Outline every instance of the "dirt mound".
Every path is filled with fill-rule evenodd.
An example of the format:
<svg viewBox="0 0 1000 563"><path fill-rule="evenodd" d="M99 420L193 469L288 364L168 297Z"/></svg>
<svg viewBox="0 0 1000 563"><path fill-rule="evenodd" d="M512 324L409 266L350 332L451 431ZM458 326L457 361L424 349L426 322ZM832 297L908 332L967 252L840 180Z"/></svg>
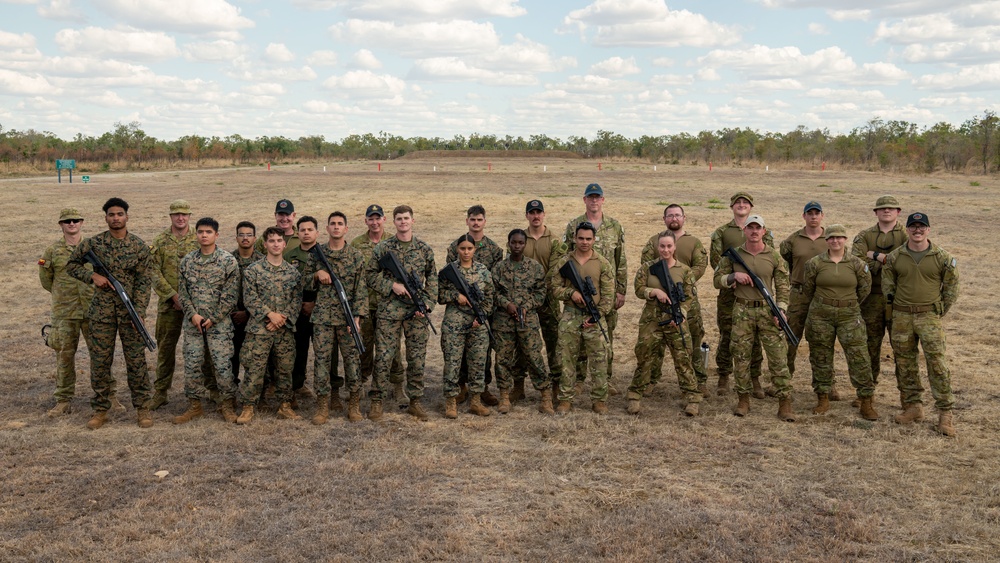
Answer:
<svg viewBox="0 0 1000 563"><path fill-rule="evenodd" d="M473 150L426 150L407 153L399 159L450 158L487 158L491 159L508 158L542 158L565 159L583 159L582 155L569 151L545 150L513 150L495 151Z"/></svg>

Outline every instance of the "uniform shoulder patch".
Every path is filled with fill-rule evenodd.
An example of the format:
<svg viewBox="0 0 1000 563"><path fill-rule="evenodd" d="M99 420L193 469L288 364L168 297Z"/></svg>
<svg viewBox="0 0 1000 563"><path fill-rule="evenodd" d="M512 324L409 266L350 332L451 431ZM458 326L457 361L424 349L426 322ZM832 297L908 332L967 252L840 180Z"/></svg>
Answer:
<svg viewBox="0 0 1000 563"><path fill-rule="evenodd" d="M956 258L952 258L950 263L952 268L956 268L957 266L957 260Z"/></svg>
<svg viewBox="0 0 1000 563"><path fill-rule="evenodd" d="M869 272L869 268L867 264L864 264L864 270L867 274Z"/></svg>
<svg viewBox="0 0 1000 563"><path fill-rule="evenodd" d="M44 258L38 260L38 264L39 266L43 266L47 263L46 262Z"/></svg>

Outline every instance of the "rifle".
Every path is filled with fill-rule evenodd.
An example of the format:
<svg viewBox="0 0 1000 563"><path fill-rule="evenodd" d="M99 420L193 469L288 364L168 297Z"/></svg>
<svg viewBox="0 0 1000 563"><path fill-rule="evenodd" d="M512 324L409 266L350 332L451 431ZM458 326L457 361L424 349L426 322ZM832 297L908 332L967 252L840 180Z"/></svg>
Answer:
<svg viewBox="0 0 1000 563"><path fill-rule="evenodd" d="M119 281L115 278L104 264L91 249L84 256L84 260L92 264L96 273L107 278L125 307L128 313L134 327L142 338L146 347L150 351L156 351L156 343L148 332L141 319L135 309L132 301L127 294Z"/></svg>
<svg viewBox="0 0 1000 563"><path fill-rule="evenodd" d="M482 301L484 297L479 287L475 284L469 285L462 274L458 270L453 261L439 272L439 280L446 280L452 284L461 294L465 296L469 303L479 324L486 327L491 341L493 341L493 334L486 315L481 306Z"/></svg>
<svg viewBox="0 0 1000 563"><path fill-rule="evenodd" d="M682 325L685 319L683 312L681 308L681 303L686 300L683 284L682 282L674 282L669 273L667 265L665 260L660 260L650 266L649 270L651 274L655 275L665 290L669 299L669 311L671 318L658 323L658 326L664 326L674 322L680 332L684 346L687 346Z"/></svg>
<svg viewBox="0 0 1000 563"><path fill-rule="evenodd" d="M346 292L339 277L335 274L333 269L327 258L321 249L320 245L316 244L310 250L316 257L331 276L332 283L343 310L347 323L349 331L353 338L355 346L358 350L359 354L363 356L365 352L365 348L361 339L359 327L355 324L354 317Z"/></svg>
<svg viewBox="0 0 1000 563"><path fill-rule="evenodd" d="M417 276L411 272L406 272L396 255L391 250L387 250L383 256L378 261L380 268L389 272L398 282L402 284L411 297L415 310L406 316L405 319L412 318L416 312L420 312L425 317L430 328L433 333L437 334L436 330L428 317L428 308L424 302L420 297L418 292L424 288Z"/></svg>
<svg viewBox="0 0 1000 563"><path fill-rule="evenodd" d="M207 333L208 329L204 326L208 320L203 318L200 326L200 330L203 341L203 352L204 362L208 365L210 373L218 380L218 372L211 355Z"/></svg>
<svg viewBox="0 0 1000 563"><path fill-rule="evenodd" d="M735 248L729 247L723 254L724 257L729 257L732 262L741 266L751 278L753 285L762 296L767 303L773 316L778 319L779 324L789 342L794 346L798 346L799 340L794 334L770 293L768 289L758 275L753 272L739 255Z"/></svg>
<svg viewBox="0 0 1000 563"><path fill-rule="evenodd" d="M526 311L524 307L517 307L517 317L519 325L519 329L526 329Z"/></svg>
<svg viewBox="0 0 1000 563"><path fill-rule="evenodd" d="M587 312L590 316L590 322L597 324L607 343L609 341L608 337L600 320L600 315L592 296L597 295L597 291L590 276L582 279L575 265L574 261L571 256L559 270L560 275L565 279L569 280L574 288L582 294Z"/></svg>

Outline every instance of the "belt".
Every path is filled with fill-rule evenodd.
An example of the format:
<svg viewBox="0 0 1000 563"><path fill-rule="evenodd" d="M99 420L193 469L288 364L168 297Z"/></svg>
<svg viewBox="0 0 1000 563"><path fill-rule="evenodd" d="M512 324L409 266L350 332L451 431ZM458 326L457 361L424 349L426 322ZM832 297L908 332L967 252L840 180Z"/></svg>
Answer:
<svg viewBox="0 0 1000 563"><path fill-rule="evenodd" d="M818 297L817 299L823 304L835 307L852 307L858 305L858 300L840 300Z"/></svg>
<svg viewBox="0 0 1000 563"><path fill-rule="evenodd" d="M743 298L737 297L735 302L747 307L754 308L764 307L767 306L767 302L763 300L751 300Z"/></svg>
<svg viewBox="0 0 1000 563"><path fill-rule="evenodd" d="M893 311L896 311L908 313L918 313L929 312L934 310L934 306L930 305L910 306L893 304L892 307Z"/></svg>

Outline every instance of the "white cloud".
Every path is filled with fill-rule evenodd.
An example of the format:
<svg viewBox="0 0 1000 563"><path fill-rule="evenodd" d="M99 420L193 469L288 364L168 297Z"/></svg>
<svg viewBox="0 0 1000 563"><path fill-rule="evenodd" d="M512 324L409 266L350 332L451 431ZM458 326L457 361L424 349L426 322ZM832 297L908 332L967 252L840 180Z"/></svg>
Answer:
<svg viewBox="0 0 1000 563"><path fill-rule="evenodd" d="M60 104L58 102L39 96L35 96L33 97L23 98L21 102L18 105L18 109L32 111L53 111L59 108Z"/></svg>
<svg viewBox="0 0 1000 563"><path fill-rule="evenodd" d="M37 12L41 17L52 20L59 20L79 22L82 23L86 21L86 17L83 12L73 5L73 0L51 0L46 4L38 3Z"/></svg>
<svg viewBox="0 0 1000 563"><path fill-rule="evenodd" d="M407 77L414 80L456 81L472 81L490 85L499 86L532 85L538 81L533 74L500 72L475 66L455 57L438 57L417 60Z"/></svg>
<svg viewBox="0 0 1000 563"><path fill-rule="evenodd" d="M962 38L967 31L957 26L947 14L940 13L931 15L907 18L895 23L880 22L874 34L874 39L878 40L883 39L893 43L904 44L954 40Z"/></svg>
<svg viewBox="0 0 1000 563"><path fill-rule="evenodd" d="M711 68L702 68L697 71L696 75L699 80L708 81L717 81L721 80L721 77L715 69Z"/></svg>
<svg viewBox="0 0 1000 563"><path fill-rule="evenodd" d="M269 43L265 49L264 54L264 60L275 63L287 63L292 61L295 59L295 55L289 50L285 44L281 43Z"/></svg>
<svg viewBox="0 0 1000 563"><path fill-rule="evenodd" d="M578 28L583 34L589 27L596 27L597 31L593 41L595 45L604 46L672 47L683 46L708 47L731 44L740 40L739 28L710 21L704 16L684 10L670 10L663 0L597 0L587 7L570 12L564 19L564 26Z"/></svg>
<svg viewBox="0 0 1000 563"><path fill-rule="evenodd" d="M863 83L895 84L910 77L909 73L890 63L879 62L877 63L866 63L862 65L861 72L858 80Z"/></svg>
<svg viewBox="0 0 1000 563"><path fill-rule="evenodd" d="M813 88L806 91L804 95L811 98L817 98L840 101L845 100L863 99L867 102L886 100L886 96L880 90L868 90L825 88Z"/></svg>
<svg viewBox="0 0 1000 563"><path fill-rule="evenodd" d="M10 63L18 61L36 61L42 58L42 53L37 49L35 37L29 33L17 34L7 32L0 30L0 67L10 66Z"/></svg>
<svg viewBox="0 0 1000 563"><path fill-rule="evenodd" d="M4 69L0 69L0 94L15 95L27 95L32 96L51 95L59 93L59 89L55 88L45 77L37 74L31 75Z"/></svg>
<svg viewBox="0 0 1000 563"><path fill-rule="evenodd" d="M147 29L180 31L191 33L222 32L235 32L241 29L254 27L254 22L240 14L240 9L223 0L91 0L93 4L111 17L122 20L134 26Z"/></svg>
<svg viewBox="0 0 1000 563"><path fill-rule="evenodd" d="M95 94L93 93L80 96L80 98L93 105L110 108L116 108L125 107L130 104L116 93L110 90L105 90Z"/></svg>
<svg viewBox="0 0 1000 563"><path fill-rule="evenodd" d="M369 49L360 49L352 56L352 67L371 70L376 70L382 67L382 63L378 59Z"/></svg>
<svg viewBox="0 0 1000 563"><path fill-rule="evenodd" d="M421 57L443 55L454 55L489 52L499 46L499 37L491 23L480 23L462 20L456 20L399 25L392 22L384 22L350 19L345 22L335 24L329 28L335 37L342 40L363 45L379 45L384 48L398 52L404 56Z"/></svg>
<svg viewBox="0 0 1000 563"><path fill-rule="evenodd" d="M673 67L675 64L675 60L669 57L657 57L652 60L653 66L667 68Z"/></svg>
<svg viewBox="0 0 1000 563"><path fill-rule="evenodd" d="M323 82L323 86L336 92L351 96L370 98L393 98L401 95L406 89L406 84L402 79L386 74L378 75L368 70L354 70L339 76L332 76Z"/></svg>
<svg viewBox="0 0 1000 563"><path fill-rule="evenodd" d="M596 63L590 67L590 73L603 76L614 77L620 77L633 74L637 74L642 71L637 65L634 57L630 57L626 59L618 56L615 56Z"/></svg>
<svg viewBox="0 0 1000 563"><path fill-rule="evenodd" d="M816 35L829 35L829 30L822 24L813 22L808 24L808 30L811 34Z"/></svg>
<svg viewBox="0 0 1000 563"><path fill-rule="evenodd" d="M561 57L555 60L546 45L532 41L517 33L514 43L500 45L473 58L472 62L476 65L491 69L504 70L523 73L528 72L553 72L576 66L576 60L571 57Z"/></svg>
<svg viewBox="0 0 1000 563"><path fill-rule="evenodd" d="M739 90L800 90L804 89L803 84L798 80L790 78L776 78L778 79L758 80L750 80L744 85L739 86Z"/></svg>
<svg viewBox="0 0 1000 563"><path fill-rule="evenodd" d="M306 59L307 63L312 66L333 66L337 64L338 57L334 51L328 50L318 50L312 52Z"/></svg>
<svg viewBox="0 0 1000 563"><path fill-rule="evenodd" d="M935 74L927 74L922 76L914 82L915 86L922 89L927 89L948 91L957 90L980 90L1000 88L1000 63L990 63L988 64L968 66L955 72Z"/></svg>
<svg viewBox="0 0 1000 563"><path fill-rule="evenodd" d="M518 0L367 0L363 2L344 2L346 13L354 17L385 20L424 20L457 19L478 19L492 17L516 17L525 15L527 10L518 5Z"/></svg>
<svg viewBox="0 0 1000 563"><path fill-rule="evenodd" d="M257 96L278 96L286 93L285 87L279 83L271 83L263 82L245 86L240 90L247 94Z"/></svg>
<svg viewBox="0 0 1000 563"><path fill-rule="evenodd" d="M698 64L712 68L729 68L740 71L752 78L830 76L844 78L846 74L856 72L857 66L851 58L838 47L831 47L819 50L811 54L803 54L798 47L790 46L775 48L759 45L755 45L746 49L724 50L713 50L706 55L698 58Z"/></svg>
<svg viewBox="0 0 1000 563"><path fill-rule="evenodd" d="M55 41L62 51L72 54L86 53L105 56L109 55L138 60L164 60L177 57L180 53L173 38L161 32L153 32L134 29L107 29L95 27L86 27L81 30L71 29L62 29L55 34Z"/></svg>
<svg viewBox="0 0 1000 563"><path fill-rule="evenodd" d="M654 85L673 86L691 86L694 82L694 75L667 74L665 75L657 75L652 77L649 82Z"/></svg>
<svg viewBox="0 0 1000 563"><path fill-rule="evenodd" d="M868 0L759 0L765 7L772 8L808 9L825 8L830 12L865 13L879 17L902 17L947 11L955 8L957 4L952 0L885 0L875 3Z"/></svg>
<svg viewBox="0 0 1000 563"><path fill-rule="evenodd" d="M226 62L231 61L244 54L245 48L234 42L222 39L208 42L194 42L186 44L183 49L185 59L190 61L201 62Z"/></svg>
<svg viewBox="0 0 1000 563"><path fill-rule="evenodd" d="M828 10L827 13L832 20L841 22L846 21L868 21L871 17L871 11L867 9L852 9L848 10Z"/></svg>

